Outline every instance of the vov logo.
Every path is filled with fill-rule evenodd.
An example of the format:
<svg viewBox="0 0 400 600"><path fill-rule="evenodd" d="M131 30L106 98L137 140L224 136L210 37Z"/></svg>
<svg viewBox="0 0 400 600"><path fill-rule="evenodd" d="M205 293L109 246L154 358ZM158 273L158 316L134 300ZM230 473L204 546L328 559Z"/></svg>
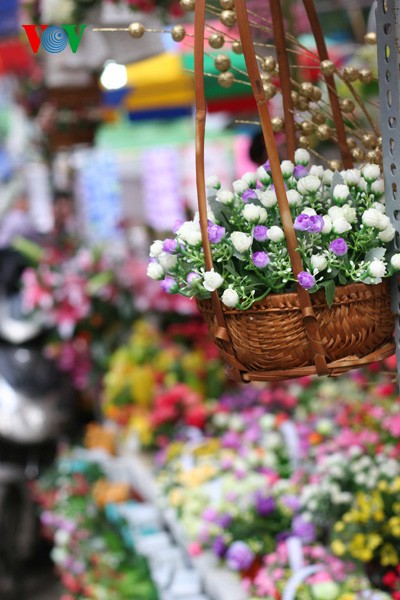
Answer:
<svg viewBox="0 0 400 600"><path fill-rule="evenodd" d="M39 33L36 25L28 24L30 25L21 25L24 29L33 52L36 54L41 46L49 53L55 54L64 51L69 42L70 49L73 53L77 52L87 25L42 25L39 26Z"/></svg>

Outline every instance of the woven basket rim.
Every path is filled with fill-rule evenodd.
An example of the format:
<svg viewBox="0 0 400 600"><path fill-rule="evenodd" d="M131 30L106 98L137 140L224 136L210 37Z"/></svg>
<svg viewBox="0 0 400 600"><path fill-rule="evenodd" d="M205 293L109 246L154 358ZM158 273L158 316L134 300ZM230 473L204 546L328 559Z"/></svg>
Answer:
<svg viewBox="0 0 400 600"><path fill-rule="evenodd" d="M271 293L260 302L253 304L249 309L243 310L227 307L223 304L223 310L225 314L240 315L255 313L263 310L267 310L276 312L289 311L301 311L296 291L281 294ZM389 280L385 279L381 283L377 284L352 283L336 287L334 300L331 308L343 304L347 305L358 302L381 295L383 289L387 289L389 285ZM329 308L326 302L325 291L322 289L317 292L310 294L313 306ZM196 299L197 304L204 310L213 310L212 307L211 299Z"/></svg>

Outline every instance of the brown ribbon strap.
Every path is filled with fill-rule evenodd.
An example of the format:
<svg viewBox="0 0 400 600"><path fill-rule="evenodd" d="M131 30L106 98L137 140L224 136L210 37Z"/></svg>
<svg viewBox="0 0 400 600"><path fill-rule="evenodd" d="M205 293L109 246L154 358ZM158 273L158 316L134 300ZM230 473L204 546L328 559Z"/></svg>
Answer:
<svg viewBox="0 0 400 600"><path fill-rule="evenodd" d="M295 277L304 269L300 255L297 251L298 245L286 193L284 181L280 166L280 162L276 145L267 102L260 75L255 54L245 0L235 0L235 6L240 37L246 64L247 70L257 104L264 138L276 193L288 250ZM297 293L301 309L306 311L306 315L303 315L303 321L308 337L309 344L314 354L314 360L318 374L326 374L328 370L325 357L325 352L321 340L309 293L298 284Z"/></svg>
<svg viewBox="0 0 400 600"><path fill-rule="evenodd" d="M279 68L279 77L281 86L285 125L287 156L289 160L293 161L296 148L297 148L294 115L294 106L291 93L292 89L289 60L285 40L285 35L283 15L280 0L270 0L270 6L273 30L276 49Z"/></svg>
<svg viewBox="0 0 400 600"><path fill-rule="evenodd" d="M334 75L324 75L325 81L327 86L334 124L336 128L337 140L344 168L348 169L353 167L353 159L346 140L346 133L335 82ZM315 40L320 61L329 60L329 56L326 45L325 40L315 7L313 0L302 0L305 7L310 25Z"/></svg>
<svg viewBox="0 0 400 600"><path fill-rule="evenodd" d="M205 0L197 0L195 6L194 64L195 80L196 120L196 182L201 233L205 264L207 272L213 268L213 262L211 248L208 233L207 203L205 182L204 159L205 130L206 118L206 106L204 84L204 44L205 22ZM211 295L212 304L217 324L217 335L226 355L230 356L233 369L244 368L234 357L222 307L218 292L214 291Z"/></svg>

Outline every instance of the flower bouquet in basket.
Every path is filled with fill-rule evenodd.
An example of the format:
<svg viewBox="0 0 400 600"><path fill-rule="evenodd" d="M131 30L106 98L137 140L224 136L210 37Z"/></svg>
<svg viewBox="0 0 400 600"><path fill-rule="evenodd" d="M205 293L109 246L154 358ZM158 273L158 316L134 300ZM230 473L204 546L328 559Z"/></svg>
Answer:
<svg viewBox="0 0 400 600"><path fill-rule="evenodd" d="M286 160L280 163L303 270L295 276L288 250L269 162L233 183L233 189L224 189L216 177L208 178L208 233L214 268L206 270L199 216L175 226L175 237L153 243L150 250L149 277L161 280L163 288L169 292L195 297L211 328L215 331L209 298L217 293L222 304L229 335L237 341L236 358L248 367L269 369L278 368L281 362L279 343L284 339L295 344L304 344L303 336L298 337L296 314L301 321L301 310L296 301L296 286L312 293L313 306L322 335L334 327L338 340L324 339L330 358L336 360L347 355L346 343L350 346L352 355L362 356L391 341L393 323L385 279L400 269L400 254L393 254L388 247L396 234L385 211L383 180L378 165L368 164L361 169L348 169L340 173L318 166L309 166L309 153L303 149L298 149L293 162ZM263 314L268 316L269 334L274 340L272 348L256 339L252 327L260 326ZM301 366L307 359L306 353L293 353L287 348L289 366ZM351 339L342 330L356 325L360 334ZM279 321L286 320L286 331L277 331Z"/></svg>

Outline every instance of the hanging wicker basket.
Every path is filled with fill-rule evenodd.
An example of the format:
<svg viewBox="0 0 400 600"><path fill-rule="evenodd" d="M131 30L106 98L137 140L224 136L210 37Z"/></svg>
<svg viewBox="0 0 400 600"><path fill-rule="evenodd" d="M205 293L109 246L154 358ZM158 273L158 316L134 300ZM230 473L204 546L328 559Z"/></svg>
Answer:
<svg viewBox="0 0 400 600"><path fill-rule="evenodd" d="M245 311L227 308L222 304L217 291L213 292L210 300L198 300L197 304L205 318L211 334L228 364L231 377L244 381L270 381L288 379L313 374L333 376L389 356L394 352L393 336L394 318L391 310L388 281L375 285L353 284L337 287L332 308L327 307L324 291L311 294L298 284L295 293L271 294ZM250 81L257 104L291 264L295 276L304 270L300 255L297 251L297 241L287 197L267 102L256 59L245 0L235 0L235 8L241 44ZM204 169L204 147L206 108L204 92L204 52L205 0L196 0L195 13L196 143L196 168L199 211L206 270L210 270L214 267L207 229L208 225ZM280 0L270 0L271 16L277 54L284 110L288 158L292 160L297 145L288 54L286 47L283 18ZM353 165L351 152L347 145L344 124L333 75L328 73L325 78L343 166L350 169ZM303 0L321 61L329 60L323 35L312 0Z"/></svg>

